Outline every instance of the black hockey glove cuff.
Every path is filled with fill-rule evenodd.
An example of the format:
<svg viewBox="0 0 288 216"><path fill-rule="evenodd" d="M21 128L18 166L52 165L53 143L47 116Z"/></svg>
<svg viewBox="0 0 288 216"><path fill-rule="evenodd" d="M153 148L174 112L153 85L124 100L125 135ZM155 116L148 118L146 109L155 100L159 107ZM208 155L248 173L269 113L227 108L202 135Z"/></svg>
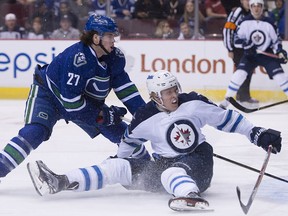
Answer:
<svg viewBox="0 0 288 216"><path fill-rule="evenodd" d="M276 154L276 153L281 151L281 143L282 139L281 136L281 132L271 129L267 129L260 127L254 127L252 130L251 135L250 133L251 142L258 146L263 148L266 152L268 149L269 145L272 145L272 153Z"/></svg>
<svg viewBox="0 0 288 216"><path fill-rule="evenodd" d="M257 55L256 48L256 46L252 46L252 47L248 49L244 49L244 55L246 55L248 57L253 57Z"/></svg>
<svg viewBox="0 0 288 216"><path fill-rule="evenodd" d="M127 112L126 108L122 107L112 106L108 107L103 107L102 111L102 115L97 118L97 123L100 124L108 126L119 124L122 120L121 117L128 113Z"/></svg>
<svg viewBox="0 0 288 216"><path fill-rule="evenodd" d="M252 41L244 41L242 44L242 46L244 50L244 55L246 55L248 57L252 57L257 55L256 48L257 48Z"/></svg>
<svg viewBox="0 0 288 216"><path fill-rule="evenodd" d="M243 41L242 46L244 50L248 50L254 47L255 46L252 41Z"/></svg>
<svg viewBox="0 0 288 216"><path fill-rule="evenodd" d="M276 54L279 56L279 62L282 64L286 64L287 62L287 53L284 49L280 48L282 49L277 50Z"/></svg>

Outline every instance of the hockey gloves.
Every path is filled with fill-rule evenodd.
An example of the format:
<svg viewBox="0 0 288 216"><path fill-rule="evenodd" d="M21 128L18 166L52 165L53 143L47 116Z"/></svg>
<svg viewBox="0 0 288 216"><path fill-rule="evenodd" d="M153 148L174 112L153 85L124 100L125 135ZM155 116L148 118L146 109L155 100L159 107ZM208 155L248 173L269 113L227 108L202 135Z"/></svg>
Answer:
<svg viewBox="0 0 288 216"><path fill-rule="evenodd" d="M123 117L127 112L126 108L114 106L109 106L111 107L104 106L102 110L102 115L100 115L97 119L97 123L100 124L108 126L119 124L122 121L121 117Z"/></svg>
<svg viewBox="0 0 288 216"><path fill-rule="evenodd" d="M256 49L257 47L252 43L254 42L243 42L242 46L243 46L244 51L244 55L246 55L248 57L252 57L257 55Z"/></svg>
<svg viewBox="0 0 288 216"><path fill-rule="evenodd" d="M280 48L282 49L277 50L277 55L279 56L279 60L280 64L286 64L288 59L287 58L287 53L284 49Z"/></svg>
<svg viewBox="0 0 288 216"><path fill-rule="evenodd" d="M244 50L244 55L249 56L247 57L255 56L257 54L256 51L256 47L253 43L252 41L244 41L242 44L242 46Z"/></svg>
<svg viewBox="0 0 288 216"><path fill-rule="evenodd" d="M282 139L281 136L281 132L271 129L267 129L260 127L254 127L250 135L251 139L251 143L252 142L256 145L263 148L266 152L268 149L269 145L272 145L272 153L276 154L276 153L281 151L281 143Z"/></svg>

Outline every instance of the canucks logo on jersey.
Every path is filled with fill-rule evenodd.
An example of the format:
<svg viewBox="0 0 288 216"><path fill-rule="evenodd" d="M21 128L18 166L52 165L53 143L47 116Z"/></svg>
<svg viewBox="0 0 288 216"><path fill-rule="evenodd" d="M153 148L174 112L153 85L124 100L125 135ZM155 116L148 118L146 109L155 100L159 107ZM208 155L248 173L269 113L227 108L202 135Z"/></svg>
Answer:
<svg viewBox="0 0 288 216"><path fill-rule="evenodd" d="M198 133L195 127L190 121L184 120L179 120L177 121L171 125L169 127L167 131L167 139L168 143L171 147L171 148L177 152L182 153L188 153L192 151L193 149L197 147L198 141Z"/></svg>
<svg viewBox="0 0 288 216"><path fill-rule="evenodd" d="M74 63L73 61L74 66L79 67L85 64L87 64L87 63L84 53L78 52L80 53L77 53L74 57Z"/></svg>
<svg viewBox="0 0 288 216"><path fill-rule="evenodd" d="M119 49L115 49L115 55L119 57L124 58L124 56L123 52Z"/></svg>

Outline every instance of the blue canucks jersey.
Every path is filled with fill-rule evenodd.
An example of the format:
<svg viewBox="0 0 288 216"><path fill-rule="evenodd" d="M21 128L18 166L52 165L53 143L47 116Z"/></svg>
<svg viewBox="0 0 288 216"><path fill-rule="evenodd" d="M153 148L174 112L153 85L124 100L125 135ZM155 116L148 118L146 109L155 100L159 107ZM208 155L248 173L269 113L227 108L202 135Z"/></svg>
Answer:
<svg viewBox="0 0 288 216"><path fill-rule="evenodd" d="M53 94L54 98L59 109L67 113L74 113L78 111L82 111L87 107L93 106L95 109L104 104L105 100L112 88L113 88L119 99L125 104L129 111L133 114L139 106L141 106L145 104L136 87L131 81L124 69L125 65L125 60L124 55L117 47L108 55L98 59L93 49L85 45L81 42L79 42L66 49L55 58L50 64L43 67L41 71L41 76L49 89Z"/></svg>
<svg viewBox="0 0 288 216"><path fill-rule="evenodd" d="M112 89L132 114L136 111L137 108L145 104L136 87L131 81L124 69L125 65L125 59L123 54L119 49L115 48L106 56L98 58L94 50L80 41L67 48L63 52L56 56L50 64L42 67L38 65L35 70L33 83L30 89L29 95L27 99L24 117L25 125L16 136L11 139L0 153L0 177L4 177L15 168L35 149L44 141L48 140L53 130L54 125L61 119L73 122L83 130L92 138L96 137L100 134L114 143L119 143L124 132L127 126L125 122L121 122L113 125L102 124L97 121L99 114L105 105L105 100L111 90Z"/></svg>

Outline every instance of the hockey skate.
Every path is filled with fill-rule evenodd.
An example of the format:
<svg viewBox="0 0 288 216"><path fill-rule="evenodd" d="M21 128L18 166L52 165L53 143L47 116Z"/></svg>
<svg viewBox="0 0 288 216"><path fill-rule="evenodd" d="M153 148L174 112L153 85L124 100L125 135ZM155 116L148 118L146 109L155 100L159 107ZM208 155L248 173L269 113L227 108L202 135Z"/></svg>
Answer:
<svg viewBox="0 0 288 216"><path fill-rule="evenodd" d="M219 105L219 107L224 108L222 109L227 109L228 105L229 107L230 102L225 98Z"/></svg>
<svg viewBox="0 0 288 216"><path fill-rule="evenodd" d="M253 98L250 98L246 100L238 100L237 98L237 102L243 106L248 108L251 109L258 108L259 106L259 102L258 100Z"/></svg>
<svg viewBox="0 0 288 216"><path fill-rule="evenodd" d="M27 166L28 171L34 186L37 192L40 196L43 196L49 194L54 194L59 192L63 190L71 190L75 189L79 186L79 182L74 182L70 184L68 179L66 175L58 175L51 171L42 161L38 160L33 163L28 163Z"/></svg>
<svg viewBox="0 0 288 216"><path fill-rule="evenodd" d="M213 209L209 208L209 203L199 195L196 193L191 192L185 197L176 197L169 200L168 204L171 209L175 211L213 211Z"/></svg>

